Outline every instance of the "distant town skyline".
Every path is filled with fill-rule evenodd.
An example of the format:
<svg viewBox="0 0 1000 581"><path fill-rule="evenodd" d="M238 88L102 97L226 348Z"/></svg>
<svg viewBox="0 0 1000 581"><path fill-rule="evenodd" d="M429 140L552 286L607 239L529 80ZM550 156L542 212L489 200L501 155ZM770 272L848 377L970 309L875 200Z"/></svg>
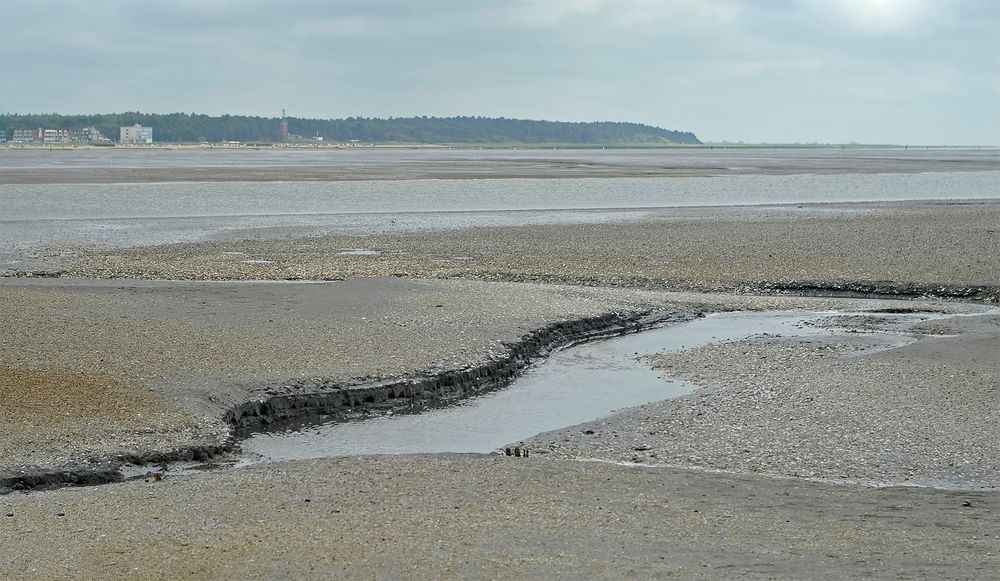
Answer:
<svg viewBox="0 0 1000 581"><path fill-rule="evenodd" d="M997 145L1000 135L1000 4L990 0L761 0L514 0L502 3L467 1L387 1L121 0L0 0L0 112L81 114L131 111L280 116L282 109L299 118L443 116L461 115L575 121L629 121L695 133L705 141L871 143L946 145Z"/></svg>

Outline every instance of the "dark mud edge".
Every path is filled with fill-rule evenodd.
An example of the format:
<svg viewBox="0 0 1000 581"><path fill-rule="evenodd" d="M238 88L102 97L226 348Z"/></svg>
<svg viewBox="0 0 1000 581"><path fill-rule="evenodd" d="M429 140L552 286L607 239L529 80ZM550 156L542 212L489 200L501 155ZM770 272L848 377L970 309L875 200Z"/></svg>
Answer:
<svg viewBox="0 0 1000 581"><path fill-rule="evenodd" d="M445 371L441 373L358 385L307 381L285 385L268 393L268 397L258 401L251 401L230 409L223 418L239 432L248 432L270 424L293 421L315 416L351 415L361 411L390 411L451 401L500 388L507 385L535 360L560 349L591 340L633 333L659 325L687 321L699 315L686 313L667 313L655 314L644 313L610 313L596 317L556 322L523 336L515 343L506 345L508 353L501 359L466 368Z"/></svg>
<svg viewBox="0 0 1000 581"><path fill-rule="evenodd" d="M597 278L553 276L528 276L516 274L487 276L469 273L448 278L511 282L520 282L624 288L688 292L749 294L762 295L792 295L810 297L886 299L894 300L929 299L952 300L990 304L1000 303L1000 285L965 285L949 283L915 283L911 282L844 280L840 281L803 281L789 280L748 282L743 284L703 284L644 278L626 278L612 283ZM0 273L0 278L61 278L67 274L61 270L14 270ZM344 280L339 277L306 280ZM301 280L296 277L282 280Z"/></svg>
<svg viewBox="0 0 1000 581"><path fill-rule="evenodd" d="M836 280L785 280L755 281L736 284L704 284L644 278L624 278L613 283L596 278L552 276L527 276L515 275L486 277L470 274L454 278L466 278L477 280L622 288L682 292L715 293L727 293L745 295L880 299L887 300L947 300L988 304L1000 304L1000 285L989 284L967 285L948 283L923 283L888 281Z"/></svg>
<svg viewBox="0 0 1000 581"><path fill-rule="evenodd" d="M828 282L791 281L787 282L764 282L745 286L737 289L741 293L791 295L814 297L894 299L942 299L991 304L1000 303L1000 286L988 285L960 286L960 285L924 283L903 283L891 281L856 281Z"/></svg>
<svg viewBox="0 0 1000 581"><path fill-rule="evenodd" d="M508 353L503 358L471 367L365 384L340 383L310 380L284 384L267 392L267 397L241 404L227 410L221 418L231 426L232 436L224 443L208 443L174 451L144 452L117 455L90 465L55 471L27 471L12 475L0 475L0 494L19 491L103 484L124 480L120 470L126 464L153 466L180 461L196 461L207 462L236 451L240 437L269 425L310 419L346 417L367 412L383 413L392 410L403 410L435 403L443 403L501 388L508 384L533 362L557 350L593 340L629 334L659 326L684 322L703 315L699 312L614 312L598 316L555 322L523 336L516 342L505 344Z"/></svg>

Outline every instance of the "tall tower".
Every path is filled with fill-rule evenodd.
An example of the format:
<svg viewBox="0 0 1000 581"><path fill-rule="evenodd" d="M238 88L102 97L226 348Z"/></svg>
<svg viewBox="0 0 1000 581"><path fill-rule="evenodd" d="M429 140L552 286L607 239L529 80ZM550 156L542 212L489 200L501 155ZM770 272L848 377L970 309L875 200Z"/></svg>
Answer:
<svg viewBox="0 0 1000 581"><path fill-rule="evenodd" d="M279 124L279 141L283 142L287 142L289 134L288 131L288 124L285 118L286 116L285 109L282 109L282 113L281 120Z"/></svg>

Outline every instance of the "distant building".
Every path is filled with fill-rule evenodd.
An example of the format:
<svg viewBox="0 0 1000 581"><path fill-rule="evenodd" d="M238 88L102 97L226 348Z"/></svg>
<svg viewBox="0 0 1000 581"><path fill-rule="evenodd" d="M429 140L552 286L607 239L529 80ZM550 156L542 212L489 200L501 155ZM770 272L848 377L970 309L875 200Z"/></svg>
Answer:
<svg viewBox="0 0 1000 581"><path fill-rule="evenodd" d="M7 135L6 130L0 130L0 143L3 143L7 141Z"/></svg>
<svg viewBox="0 0 1000 581"><path fill-rule="evenodd" d="M63 129L42 129L42 141L45 143L66 143L70 141L70 131Z"/></svg>
<svg viewBox="0 0 1000 581"><path fill-rule="evenodd" d="M74 141L80 143L110 144L111 140L106 137L96 128L92 127L88 127L76 132L72 139Z"/></svg>
<svg viewBox="0 0 1000 581"><path fill-rule="evenodd" d="M139 124L120 128L120 138L119 143L126 144L149 144L153 143L153 131L151 127L144 127Z"/></svg>
<svg viewBox="0 0 1000 581"><path fill-rule="evenodd" d="M14 142L19 142L21 143L38 141L42 141L43 129L13 129L11 140Z"/></svg>
<svg viewBox="0 0 1000 581"><path fill-rule="evenodd" d="M15 143L78 143L111 144L111 140L106 137L97 128L89 127L78 131L62 129L13 129L8 141ZM151 143L151 133L148 137ZM0 139L1 142L8 139Z"/></svg>

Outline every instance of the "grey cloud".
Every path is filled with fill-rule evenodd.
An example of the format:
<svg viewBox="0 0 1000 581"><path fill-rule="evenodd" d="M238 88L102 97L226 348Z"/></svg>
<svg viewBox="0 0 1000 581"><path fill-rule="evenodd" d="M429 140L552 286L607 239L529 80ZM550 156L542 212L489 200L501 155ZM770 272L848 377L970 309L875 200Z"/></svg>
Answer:
<svg viewBox="0 0 1000 581"><path fill-rule="evenodd" d="M748 0L625 0L397 1L379 2L302 0L96 1L0 0L0 110L19 112L98 112L136 110L274 115L283 107L300 116L496 115L574 120L614 119L638 121L697 132L702 138L756 141L846 141L936 143L996 143L999 135L1000 6L988 0L884 0L894 11L873 11L859 0L753 2ZM65 32L37 41L39 21L45 30Z"/></svg>

